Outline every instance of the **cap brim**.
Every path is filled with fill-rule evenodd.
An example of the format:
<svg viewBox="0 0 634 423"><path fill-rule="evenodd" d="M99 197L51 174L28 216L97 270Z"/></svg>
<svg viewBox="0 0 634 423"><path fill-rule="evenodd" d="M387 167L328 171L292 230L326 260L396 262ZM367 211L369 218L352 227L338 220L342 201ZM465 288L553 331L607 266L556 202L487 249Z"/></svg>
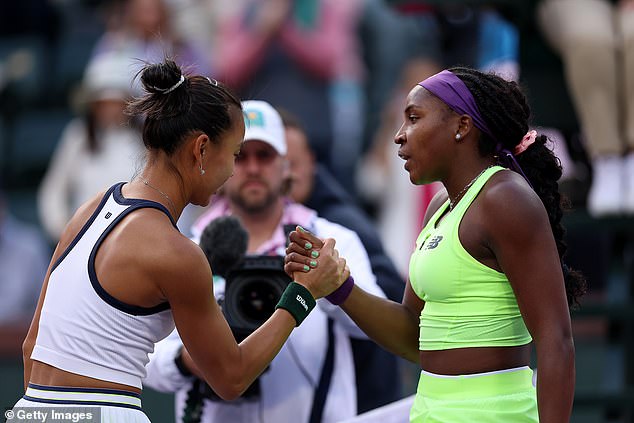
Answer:
<svg viewBox="0 0 634 423"><path fill-rule="evenodd" d="M265 131L258 127L248 128L245 131L244 141L260 141L264 142L268 144L275 149L278 154L282 155L286 155L286 151L285 146L281 146L277 140L269 133Z"/></svg>

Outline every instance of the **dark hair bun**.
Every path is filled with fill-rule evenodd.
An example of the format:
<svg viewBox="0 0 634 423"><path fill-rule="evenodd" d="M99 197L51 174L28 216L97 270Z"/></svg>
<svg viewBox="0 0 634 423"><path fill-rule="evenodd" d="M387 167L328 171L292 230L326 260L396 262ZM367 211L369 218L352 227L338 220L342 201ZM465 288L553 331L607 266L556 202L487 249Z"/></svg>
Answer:
<svg viewBox="0 0 634 423"><path fill-rule="evenodd" d="M160 149L171 156L191 133L195 131L203 132L215 143L221 142L221 136L237 122L242 122L243 118L240 113L234 113L234 109L238 111L242 110L240 100L223 85L218 83L211 83L209 77L185 73L172 59L166 58L162 63L146 63L140 74L140 80L146 91L145 95L134 99L127 105L126 114L143 118L143 142L148 149Z"/></svg>
<svg viewBox="0 0 634 423"><path fill-rule="evenodd" d="M181 70L177 64L172 60L166 60L162 63L150 64L144 67L140 78L144 88L148 93L155 94L164 94L178 83L183 75Z"/></svg>

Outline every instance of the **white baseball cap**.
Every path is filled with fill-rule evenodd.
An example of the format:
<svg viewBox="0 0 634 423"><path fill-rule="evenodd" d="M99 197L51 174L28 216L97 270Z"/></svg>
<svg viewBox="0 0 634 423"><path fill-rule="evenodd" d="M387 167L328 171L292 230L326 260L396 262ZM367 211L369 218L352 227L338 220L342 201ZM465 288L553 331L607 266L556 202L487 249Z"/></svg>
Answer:
<svg viewBox="0 0 634 423"><path fill-rule="evenodd" d="M132 80L133 76L130 69L131 60L117 53L103 53L93 58L89 63L86 68L83 80L83 87L85 91L85 100L89 101L102 100L124 100L138 93L133 86Z"/></svg>
<svg viewBox="0 0 634 423"><path fill-rule="evenodd" d="M286 155L287 148L284 128L280 114L267 102L258 100L248 100L242 102L245 121L245 132L244 141L256 140L268 143L282 156Z"/></svg>

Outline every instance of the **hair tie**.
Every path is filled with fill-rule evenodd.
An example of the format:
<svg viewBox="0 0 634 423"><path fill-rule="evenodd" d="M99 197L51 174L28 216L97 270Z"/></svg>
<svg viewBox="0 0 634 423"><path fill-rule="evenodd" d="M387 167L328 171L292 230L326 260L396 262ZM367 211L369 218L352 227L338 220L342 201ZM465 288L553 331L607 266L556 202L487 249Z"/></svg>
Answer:
<svg viewBox="0 0 634 423"><path fill-rule="evenodd" d="M205 76L205 77L211 85L217 87L218 85L218 81L216 79Z"/></svg>
<svg viewBox="0 0 634 423"><path fill-rule="evenodd" d="M532 184L522 169L515 156L511 151L503 147L501 143L496 144L496 151L498 159L501 165L508 168L512 169L518 173L522 175L529 185L534 189Z"/></svg>
<svg viewBox="0 0 634 423"><path fill-rule="evenodd" d="M173 91L181 85L185 80L185 78L183 74L181 74L179 81L172 86L166 89L164 89L152 86L152 88L162 94L167 94Z"/></svg>
<svg viewBox="0 0 634 423"><path fill-rule="evenodd" d="M522 153L531 145L535 142L537 135L537 130L531 130L525 134L520 143L514 148L513 153L516 156Z"/></svg>

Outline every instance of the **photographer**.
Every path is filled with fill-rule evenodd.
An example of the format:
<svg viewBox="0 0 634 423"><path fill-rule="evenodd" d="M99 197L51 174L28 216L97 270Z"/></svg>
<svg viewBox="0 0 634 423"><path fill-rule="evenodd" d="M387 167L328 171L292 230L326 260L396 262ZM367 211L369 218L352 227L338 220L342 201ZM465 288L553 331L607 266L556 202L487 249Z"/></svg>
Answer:
<svg viewBox="0 0 634 423"><path fill-rule="evenodd" d="M357 415L355 376L349 336L361 338L363 334L339 308L325 301L318 301L318 305L300 327L296 328L269 367L252 386L250 393L235 401L229 402L218 400L209 395L201 398L201 385L195 376L197 370L189 365L188 356L182 353L182 345L176 333L158 344L147 368L148 376L144 384L158 390L176 393L176 419L180 422L260 422L264 423L305 422L337 422ZM354 232L317 216L316 212L291 201L284 196L289 169L285 159L286 145L284 130L279 114L267 103L259 101L247 101L243 103L246 120L245 141L236 162L234 174L224 185L222 196L214 199L210 208L194 226L193 233L199 237L210 223L223 216L231 215L238 218L248 234L246 257L259 256L284 256L287 239L285 227L299 225L320 236L336 238L338 251L347 257L355 281L377 295L384 296L375 281L366 251L358 237ZM222 295L224 284L222 278L215 278L215 295ZM225 248L222 237L217 244L218 249Z"/></svg>

